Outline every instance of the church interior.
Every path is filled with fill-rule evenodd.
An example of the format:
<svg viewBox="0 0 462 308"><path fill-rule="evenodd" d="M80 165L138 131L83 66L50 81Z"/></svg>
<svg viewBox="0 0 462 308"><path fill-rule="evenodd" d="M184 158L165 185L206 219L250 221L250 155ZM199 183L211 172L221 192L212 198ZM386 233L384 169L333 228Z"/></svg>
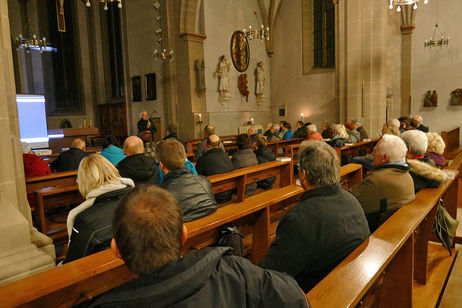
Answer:
<svg viewBox="0 0 462 308"><path fill-rule="evenodd" d="M462 1L456 0L2 0L0 6L0 129L4 132L0 158L0 297L3 307L70 307L93 299L135 277L120 259L108 249L68 263L65 259L70 232L67 216L72 208L88 199L81 193L80 170L67 170L36 176L25 175L24 141L32 142L32 150L51 167L61 152L74 147L76 138L85 141L84 151L92 154L101 152L109 135L122 147L134 136L141 136L140 121L147 121L154 145L172 134L183 144L187 162L197 167L199 143L211 140L204 132L212 125L230 159L239 146L239 137L255 129L260 134L289 124L289 131L314 124L315 131L331 124L360 123L368 137L335 148L340 165L340 185L347 191L375 172L356 162L354 157L373 155L384 132L384 125L398 118L417 119L444 140L445 148L440 168L447 180L436 188L425 188L415 193L415 199L402 207L349 254L322 280L305 294L312 307L462 307L462 258L458 255L462 242L462 224L451 229L451 247L442 246L436 228L442 202L451 221L462 219L462 151L460 129L462 122L462 24ZM215 214L184 223L189 235L181 250L182 254L206 248L214 243L222 226L233 223L242 235L242 255L256 265L263 260L273 241L277 240L278 223L297 203L306 188L299 179L303 138L264 142L275 155L274 161L208 177L214 193L234 189L231 201L218 206ZM247 191L251 184L272 177L276 180L270 189L259 188L251 197ZM42 109L28 109L31 102L39 102ZM33 144L45 138L46 146Z"/></svg>

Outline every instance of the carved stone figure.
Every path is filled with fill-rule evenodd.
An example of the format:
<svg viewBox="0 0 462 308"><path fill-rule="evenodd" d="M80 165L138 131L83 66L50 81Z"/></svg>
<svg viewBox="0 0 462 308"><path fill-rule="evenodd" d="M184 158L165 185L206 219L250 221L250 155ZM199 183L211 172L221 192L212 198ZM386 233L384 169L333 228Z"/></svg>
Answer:
<svg viewBox="0 0 462 308"><path fill-rule="evenodd" d="M228 63L225 55L220 56L220 61L219 66L217 71L217 75L219 79L219 89L220 95L226 95L229 90L229 78L230 64Z"/></svg>
<svg viewBox="0 0 462 308"><path fill-rule="evenodd" d="M460 89L455 89L455 90L451 92L451 101L450 105L457 106L462 106L462 89L458 88Z"/></svg>
<svg viewBox="0 0 462 308"><path fill-rule="evenodd" d="M241 94L246 97L246 101L248 102L248 98L249 94L247 83L248 84L247 78L247 74L244 73L239 76L238 83L238 87Z"/></svg>
<svg viewBox="0 0 462 308"><path fill-rule="evenodd" d="M205 84L205 63L203 59L202 61L198 59L196 61L195 59L195 63L196 83L196 91L199 95L200 94L204 93L206 89Z"/></svg>
<svg viewBox="0 0 462 308"><path fill-rule="evenodd" d="M256 72L255 70L256 78L256 88L255 92L257 96L261 96L264 95L264 88L265 78L263 66L263 62L261 60L257 65Z"/></svg>
<svg viewBox="0 0 462 308"><path fill-rule="evenodd" d="M435 105L435 108L438 104L438 96L436 90L434 90L432 96L432 103L434 107Z"/></svg>
<svg viewBox="0 0 462 308"><path fill-rule="evenodd" d="M425 97L424 102L424 107L431 107L432 101L432 94L430 90L428 90Z"/></svg>

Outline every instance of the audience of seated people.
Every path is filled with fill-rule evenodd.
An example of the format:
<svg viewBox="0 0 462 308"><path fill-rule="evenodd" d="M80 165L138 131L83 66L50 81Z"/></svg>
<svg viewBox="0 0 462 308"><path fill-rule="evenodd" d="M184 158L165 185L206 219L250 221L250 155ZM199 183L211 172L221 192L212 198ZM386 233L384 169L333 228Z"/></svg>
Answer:
<svg viewBox="0 0 462 308"><path fill-rule="evenodd" d="M191 173L189 169L184 166L186 158L186 154L184 148L181 143L174 139L168 139L158 144L158 154L159 166L165 175L162 186L172 194L178 202L185 222L194 220L210 214L216 211L217 205L213 192L211 184L209 179L203 176Z"/></svg>
<svg viewBox="0 0 462 308"><path fill-rule="evenodd" d="M197 161L208 151L206 147L207 138L212 135L215 135L215 128L213 125L207 124L209 125L206 125L203 131L203 140L199 143L197 147L197 151L193 154L195 154L195 160ZM224 147L222 143L220 141L220 146L223 151L224 151Z"/></svg>
<svg viewBox="0 0 462 308"><path fill-rule="evenodd" d="M110 135L104 138L102 145L103 150L99 153L107 159L114 165L116 165L126 157L119 145L118 141L116 140L114 136Z"/></svg>
<svg viewBox="0 0 462 308"><path fill-rule="evenodd" d="M132 179L136 185L143 184L157 184L159 180L158 169L153 159L146 156L143 142L138 136L130 136L125 140L123 152L127 157L118 163L117 168L121 176L123 177Z"/></svg>
<svg viewBox="0 0 462 308"><path fill-rule="evenodd" d="M369 138L367 133L363 126L362 125L359 120L356 119L352 121L357 127L357 131L360 133L360 141L364 140Z"/></svg>
<svg viewBox="0 0 462 308"><path fill-rule="evenodd" d="M148 131L144 131L140 133L140 137L142 140L144 144L144 148L145 150L144 154L148 157L154 160L156 160L157 157L156 152L156 148L155 143L153 140L152 134Z"/></svg>
<svg viewBox="0 0 462 308"><path fill-rule="evenodd" d="M307 138L307 139L312 140L316 140L321 141L323 138L319 132L318 133L317 128L315 124L311 124L306 127L308 137Z"/></svg>
<svg viewBox="0 0 462 308"><path fill-rule="evenodd" d="M225 173L233 171L234 169L233 165L226 152L225 153L221 146L222 144L219 137L216 135L209 135L206 140L206 144L205 146L207 151L198 159L195 166L197 171L199 175L207 176ZM231 200L232 196L232 190L228 191L224 191L214 195L218 204L226 203Z"/></svg>
<svg viewBox="0 0 462 308"><path fill-rule="evenodd" d="M349 193L340 187L340 167L338 156L331 146L321 141L308 140L302 143L299 152L299 174L300 182L305 191L296 206L283 216L278 225L275 240L271 245L266 256L259 265L265 268L291 274L296 280L305 293L309 291L370 235L366 218L359 202Z"/></svg>
<svg viewBox="0 0 462 308"><path fill-rule="evenodd" d="M428 143L427 153L424 155L434 161L435 165L439 167L443 167L445 160L444 156L443 155L445 148L446 147L444 141L440 135L434 132L429 132L427 133Z"/></svg>
<svg viewBox="0 0 462 308"><path fill-rule="evenodd" d="M85 152L86 146L85 142L80 139L74 139L71 146L69 150L60 153L57 159L53 161L50 165L50 167L53 172L62 171L66 171L77 170L81 161L85 157L90 154Z"/></svg>
<svg viewBox="0 0 462 308"><path fill-rule="evenodd" d="M347 142L350 143L355 143L360 141L361 139L359 131L357 131L357 126L352 122L347 122L345 125L345 127L347 131L348 137Z"/></svg>
<svg viewBox="0 0 462 308"><path fill-rule="evenodd" d="M290 123L286 122L283 123L282 129L283 133L282 140L289 140L294 138L294 136L291 130L291 126Z"/></svg>
<svg viewBox="0 0 462 308"><path fill-rule="evenodd" d="M233 165L234 169L238 169L251 166L259 164L256 156L252 150L252 143L249 136L246 134L241 134L237 136L236 142L238 151L234 153L231 160ZM257 183L253 183L246 186L246 194L253 194L257 187Z"/></svg>
<svg viewBox="0 0 462 308"><path fill-rule="evenodd" d="M333 133L332 138L330 143L332 147L343 147L348 140L349 136L346 131L345 126L341 124L335 124L331 126Z"/></svg>
<svg viewBox="0 0 462 308"><path fill-rule="evenodd" d="M26 178L29 177L46 175L51 174L51 170L48 164L42 159L32 152L31 146L25 142L21 142L22 147L23 159L24 170Z"/></svg>
<svg viewBox="0 0 462 308"><path fill-rule="evenodd" d="M255 151L254 152L258 162L260 164L268 162L275 161L276 158L274 152L267 148L267 141L265 137L261 135L257 135L254 144ZM257 182L257 188L270 189L274 183L276 179L274 176L267 179Z"/></svg>
<svg viewBox="0 0 462 308"><path fill-rule="evenodd" d="M428 139L426 134L420 130L417 129L404 132L401 136L407 147L407 155L406 153L407 162L410 166L410 174L413 180L416 193L422 189L428 187L434 188L439 186L447 180L447 176L448 175L435 166L435 162L425 155L428 147Z"/></svg>
<svg viewBox="0 0 462 308"><path fill-rule="evenodd" d="M302 121L297 121L296 125L297 129L294 133L294 138L302 138L304 139L308 137L308 136L305 125L304 124Z"/></svg>
<svg viewBox="0 0 462 308"><path fill-rule="evenodd" d="M396 136L385 134L377 143L372 154L374 169L363 181L348 190L359 200L369 224L370 231L373 232L397 210L402 206L414 200L415 198L413 179L409 173L410 166L405 161L407 150L406 145L402 139Z"/></svg>
<svg viewBox="0 0 462 308"><path fill-rule="evenodd" d="M137 278L111 290L93 302L91 307L295 307L308 307L309 303L295 281L290 275L260 268L244 258L233 256L229 247L210 247L190 252L181 257L181 248L187 237L187 231L183 224L183 219L176 200L171 194L160 188L152 186L136 188L127 194L118 207L114 216L113 225L114 236L111 247L115 256L124 260L129 269Z"/></svg>
<svg viewBox="0 0 462 308"><path fill-rule="evenodd" d="M70 242L64 263L66 263L103 250L109 248L112 236L112 217L120 199L134 186L134 182L130 179L120 177L119 173L112 163L102 156L98 154L92 154L82 160L78 170L78 187L81 194L85 199L83 203L69 212L67 219L67 228Z"/></svg>

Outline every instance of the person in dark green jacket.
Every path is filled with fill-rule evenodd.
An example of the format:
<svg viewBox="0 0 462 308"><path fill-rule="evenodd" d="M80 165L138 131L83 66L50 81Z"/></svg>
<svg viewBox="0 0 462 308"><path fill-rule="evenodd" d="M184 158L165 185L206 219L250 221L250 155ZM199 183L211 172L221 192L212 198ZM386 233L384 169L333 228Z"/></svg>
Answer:
<svg viewBox="0 0 462 308"><path fill-rule="evenodd" d="M308 137L307 131L305 126L303 122L302 121L298 121L296 125L297 129L294 134L294 138L304 138L304 139Z"/></svg>

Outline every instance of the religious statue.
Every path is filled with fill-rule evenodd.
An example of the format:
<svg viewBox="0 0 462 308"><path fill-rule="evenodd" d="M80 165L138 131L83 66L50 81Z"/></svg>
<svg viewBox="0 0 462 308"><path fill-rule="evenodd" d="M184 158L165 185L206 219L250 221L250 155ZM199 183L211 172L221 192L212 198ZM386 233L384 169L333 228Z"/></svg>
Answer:
<svg viewBox="0 0 462 308"><path fill-rule="evenodd" d="M438 96L436 90L434 90L432 96L432 102L433 106L435 106L436 107L438 103Z"/></svg>
<svg viewBox="0 0 462 308"><path fill-rule="evenodd" d="M64 5L64 0L55 0L56 2L57 17L58 29L59 32L66 32L65 20Z"/></svg>
<svg viewBox="0 0 462 308"><path fill-rule="evenodd" d="M256 76L256 88L255 92L257 96L263 96L264 94L264 88L265 78L263 66L263 62L261 60L259 63L258 61L257 67L255 72Z"/></svg>
<svg viewBox="0 0 462 308"><path fill-rule="evenodd" d="M205 84L205 63L203 59L202 61L198 59L196 61L195 59L195 63L196 83L196 91L199 95L200 94L204 93L206 89Z"/></svg>
<svg viewBox="0 0 462 308"><path fill-rule="evenodd" d="M460 87L459 89L455 89L455 90L451 92L451 101L450 105L455 106L462 106L462 90Z"/></svg>
<svg viewBox="0 0 462 308"><path fill-rule="evenodd" d="M247 83L248 84L247 78L247 74L244 73L239 76L238 83L238 87L241 94L246 97L246 101L248 102L248 98L249 94Z"/></svg>
<svg viewBox="0 0 462 308"><path fill-rule="evenodd" d="M220 61L219 66L217 71L217 75L219 79L219 88L220 96L226 96L229 90L229 75L230 67L229 63L228 63L225 55L220 56Z"/></svg>

